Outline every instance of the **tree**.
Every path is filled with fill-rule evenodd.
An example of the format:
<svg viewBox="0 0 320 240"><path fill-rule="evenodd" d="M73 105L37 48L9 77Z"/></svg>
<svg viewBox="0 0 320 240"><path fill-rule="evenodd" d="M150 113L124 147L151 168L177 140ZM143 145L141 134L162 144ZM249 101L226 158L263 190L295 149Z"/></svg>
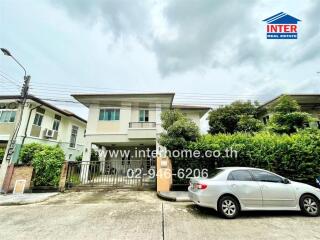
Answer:
<svg viewBox="0 0 320 240"><path fill-rule="evenodd" d="M237 124L236 131L239 132L257 132L263 129L264 128L264 124L259 120L249 115L243 115L245 116L241 116Z"/></svg>
<svg viewBox="0 0 320 240"><path fill-rule="evenodd" d="M160 135L159 143L164 146L169 150L182 149L186 148L189 142L193 142L197 140L200 136L200 131L198 126L194 122L187 118L184 114L177 110L169 110L161 113L162 126L166 131Z"/></svg>
<svg viewBox="0 0 320 240"><path fill-rule="evenodd" d="M269 127L271 131L282 134L283 133L291 134L292 133L297 132L298 129L304 128L306 123L308 123L313 120L310 114L305 112L301 112L301 109L299 105L296 100L289 96L283 94L278 100L271 108L272 115L269 123Z"/></svg>
<svg viewBox="0 0 320 240"><path fill-rule="evenodd" d="M171 110L169 110L162 112L161 117L162 123L162 127L166 130L175 122L178 120L182 119L186 116L180 111L175 109Z"/></svg>
<svg viewBox="0 0 320 240"><path fill-rule="evenodd" d="M262 122L256 118L257 114L257 109L258 105L257 103L253 104L249 101L245 102L237 101L226 106L220 107L216 109L209 112L209 127L210 125L209 133L213 134L222 133L229 133L233 134L233 133L242 131L247 132L255 132L260 131L263 127Z"/></svg>

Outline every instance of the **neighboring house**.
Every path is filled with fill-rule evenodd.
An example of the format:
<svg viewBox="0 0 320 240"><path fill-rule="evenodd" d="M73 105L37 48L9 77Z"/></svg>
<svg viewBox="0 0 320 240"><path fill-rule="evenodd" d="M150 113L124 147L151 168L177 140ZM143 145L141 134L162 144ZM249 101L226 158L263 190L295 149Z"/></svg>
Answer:
<svg viewBox="0 0 320 240"><path fill-rule="evenodd" d="M176 106L172 104L174 93L141 93L135 94L129 93L127 94L83 94L71 95L77 100L89 108L89 114L86 134L85 139L85 148L83 161L89 161L93 144L104 151L121 150L128 150L131 152L148 149L151 151L157 150L161 147L156 140L163 131L161 124L161 113L166 110L174 108L180 110L199 126L201 117L210 109L206 107L188 106ZM142 158L132 155L124 157L119 155L115 156L106 155L100 160L113 161L117 166L115 171L119 171L122 166L129 164L132 166L134 158ZM144 156L143 158L147 166L151 156Z"/></svg>
<svg viewBox="0 0 320 240"><path fill-rule="evenodd" d="M320 94L286 94L296 100L299 105L300 105L301 109L301 111L306 112L312 115L316 120L315 122L309 124L313 126L313 127L317 127L320 128ZM258 116L260 120L262 120L266 125L269 120L272 114L270 111L270 109L277 101L282 95L279 96L265 103L259 107L259 112Z"/></svg>
<svg viewBox="0 0 320 240"><path fill-rule="evenodd" d="M75 160L75 158L83 153L84 141L84 137L86 126L86 121L78 116L68 111L60 109L36 97L29 95L23 112L21 124L19 131L17 135L16 146L12 159L13 162L17 162L19 152L23 144L38 143L50 145L60 145L64 151L66 160ZM0 147L5 148L7 145L18 123L21 112L18 102L20 96L0 96Z"/></svg>

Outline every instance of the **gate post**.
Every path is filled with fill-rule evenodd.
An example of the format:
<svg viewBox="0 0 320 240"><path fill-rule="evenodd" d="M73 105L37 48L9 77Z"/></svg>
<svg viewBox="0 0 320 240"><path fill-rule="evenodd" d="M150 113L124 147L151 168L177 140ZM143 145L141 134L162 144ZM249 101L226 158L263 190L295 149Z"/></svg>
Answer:
<svg viewBox="0 0 320 240"><path fill-rule="evenodd" d="M167 157L162 157L158 156L157 159L157 192L169 192L172 184L172 166L171 159L170 159Z"/></svg>
<svg viewBox="0 0 320 240"><path fill-rule="evenodd" d="M60 192L64 192L65 190L66 181L68 169L68 161L65 161L62 167L61 172L59 184L59 190Z"/></svg>
<svg viewBox="0 0 320 240"><path fill-rule="evenodd" d="M92 148L92 144L90 140L89 142L88 139L85 143L85 149L83 155L82 162L81 160L80 179L81 183L84 184L88 183L88 180L90 168L90 164Z"/></svg>

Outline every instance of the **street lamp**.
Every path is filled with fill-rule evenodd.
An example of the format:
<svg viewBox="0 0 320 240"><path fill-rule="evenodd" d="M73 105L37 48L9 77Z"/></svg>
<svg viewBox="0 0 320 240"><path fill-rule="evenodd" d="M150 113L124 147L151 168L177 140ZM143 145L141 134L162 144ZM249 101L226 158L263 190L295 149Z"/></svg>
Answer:
<svg viewBox="0 0 320 240"><path fill-rule="evenodd" d="M30 79L31 77L27 74L26 70L22 64L10 53L10 51L4 48L0 48L4 55L10 57L23 69L24 73L24 82L21 91L21 96L20 94L21 102L20 100L21 106L21 110L19 118L19 121L18 121L13 134L7 148L5 160L10 161L14 152L14 148L15 150L17 136L21 125L23 112L28 95L29 85Z"/></svg>
<svg viewBox="0 0 320 240"><path fill-rule="evenodd" d="M11 57L21 68L22 66L22 70L23 69L25 74L24 75L25 78L27 75L26 70L23 66L10 52L10 51L4 48L1 48L1 52L2 51L4 55Z"/></svg>

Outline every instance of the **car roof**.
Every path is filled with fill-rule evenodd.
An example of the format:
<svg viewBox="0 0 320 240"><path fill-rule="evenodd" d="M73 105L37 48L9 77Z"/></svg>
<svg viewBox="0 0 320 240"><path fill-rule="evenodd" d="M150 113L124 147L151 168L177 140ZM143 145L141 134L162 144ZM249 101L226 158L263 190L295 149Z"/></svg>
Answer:
<svg viewBox="0 0 320 240"><path fill-rule="evenodd" d="M216 169L229 170L256 170L269 171L267 170L258 168L248 167L220 167Z"/></svg>

